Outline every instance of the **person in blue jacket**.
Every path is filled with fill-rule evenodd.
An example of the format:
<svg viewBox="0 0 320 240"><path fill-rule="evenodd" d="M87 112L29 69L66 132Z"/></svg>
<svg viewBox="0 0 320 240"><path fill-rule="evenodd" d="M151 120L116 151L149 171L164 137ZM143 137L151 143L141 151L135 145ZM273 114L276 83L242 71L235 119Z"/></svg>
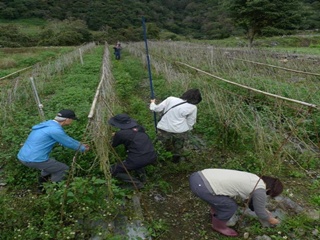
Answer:
<svg viewBox="0 0 320 240"><path fill-rule="evenodd" d="M63 180L69 168L66 164L60 162L49 156L55 144L58 143L66 147L77 151L84 152L89 150L89 146L87 144L83 144L67 135L62 127L72 124L73 120L78 120L73 110L64 109L60 111L54 119L43 122L32 127L32 130L19 152L17 157L24 166L41 170L41 174L38 179L39 183L39 191L43 191L43 183L48 181L51 177L51 182L58 182Z"/></svg>

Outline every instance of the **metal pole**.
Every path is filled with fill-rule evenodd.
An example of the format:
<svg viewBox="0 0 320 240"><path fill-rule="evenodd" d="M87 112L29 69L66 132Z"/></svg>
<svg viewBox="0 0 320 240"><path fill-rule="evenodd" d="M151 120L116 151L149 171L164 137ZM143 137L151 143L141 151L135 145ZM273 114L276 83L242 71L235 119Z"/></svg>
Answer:
<svg viewBox="0 0 320 240"><path fill-rule="evenodd" d="M153 86L151 70L150 61L148 50L147 36L146 32L145 19L143 16L142 19L143 31L145 44L146 52L147 61L148 71L150 86L151 95L151 99L155 99L154 91ZM157 125L156 112L153 112L154 121L155 129L155 130L157 134Z"/></svg>

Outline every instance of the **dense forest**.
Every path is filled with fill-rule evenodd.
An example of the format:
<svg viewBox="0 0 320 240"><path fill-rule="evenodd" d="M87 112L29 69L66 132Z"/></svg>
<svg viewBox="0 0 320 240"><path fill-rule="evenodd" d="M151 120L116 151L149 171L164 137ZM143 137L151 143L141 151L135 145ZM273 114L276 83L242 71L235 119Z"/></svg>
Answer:
<svg viewBox="0 0 320 240"><path fill-rule="evenodd" d="M161 32L167 32L167 39L173 39L180 36L191 39L219 39L237 35L246 35L250 41L257 35L266 36L292 34L299 30L316 30L320 28L320 2L316 0L284 0L280 1L268 0L170 0L86 0L72 0L68 1L60 0L1 0L0 5L0 19L8 24L13 21L28 19L41 19L50 22L35 36L24 36L14 27L1 26L0 45L6 46L19 41L18 45L29 43L29 45L70 45L92 40L141 40L141 17L144 16L148 23L148 35L153 38L159 38ZM17 38L16 42L11 40Z"/></svg>

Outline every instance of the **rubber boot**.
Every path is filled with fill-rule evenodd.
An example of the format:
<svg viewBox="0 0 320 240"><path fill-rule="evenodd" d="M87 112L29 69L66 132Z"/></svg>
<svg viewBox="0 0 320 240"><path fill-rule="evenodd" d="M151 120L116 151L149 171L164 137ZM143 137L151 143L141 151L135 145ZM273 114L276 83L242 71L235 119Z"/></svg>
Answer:
<svg viewBox="0 0 320 240"><path fill-rule="evenodd" d="M239 236L238 235L238 233L234 230L226 226L226 221L224 221L220 220L213 216L212 217L212 226L213 230L214 230L226 236L233 237Z"/></svg>
<svg viewBox="0 0 320 240"><path fill-rule="evenodd" d="M179 163L181 159L181 156L177 154L174 154L172 157L172 162L175 163Z"/></svg>

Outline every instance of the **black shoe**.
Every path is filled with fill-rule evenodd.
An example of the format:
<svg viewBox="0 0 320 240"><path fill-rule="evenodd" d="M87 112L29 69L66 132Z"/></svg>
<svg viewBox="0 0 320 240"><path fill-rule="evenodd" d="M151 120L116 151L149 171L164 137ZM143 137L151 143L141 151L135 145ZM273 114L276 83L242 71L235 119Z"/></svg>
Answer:
<svg viewBox="0 0 320 240"><path fill-rule="evenodd" d="M181 156L179 155L173 155L172 158L172 162L175 163L179 163L181 160Z"/></svg>
<svg viewBox="0 0 320 240"><path fill-rule="evenodd" d="M134 190L138 189L138 190L143 188L144 186L144 184L142 183L135 183L135 185L131 183L128 183L120 185L120 188L130 190Z"/></svg>
<svg viewBox="0 0 320 240"><path fill-rule="evenodd" d="M37 194L42 195L40 194L45 194L46 192L46 191L43 186L39 186L36 192Z"/></svg>
<svg viewBox="0 0 320 240"><path fill-rule="evenodd" d="M140 183L136 183L136 185L137 189L141 189L145 186L144 185L141 181Z"/></svg>
<svg viewBox="0 0 320 240"><path fill-rule="evenodd" d="M38 187L37 194L45 194L46 192L44 188L43 183L48 182L50 178L51 175L46 175L48 176L39 176L38 181L39 185Z"/></svg>

